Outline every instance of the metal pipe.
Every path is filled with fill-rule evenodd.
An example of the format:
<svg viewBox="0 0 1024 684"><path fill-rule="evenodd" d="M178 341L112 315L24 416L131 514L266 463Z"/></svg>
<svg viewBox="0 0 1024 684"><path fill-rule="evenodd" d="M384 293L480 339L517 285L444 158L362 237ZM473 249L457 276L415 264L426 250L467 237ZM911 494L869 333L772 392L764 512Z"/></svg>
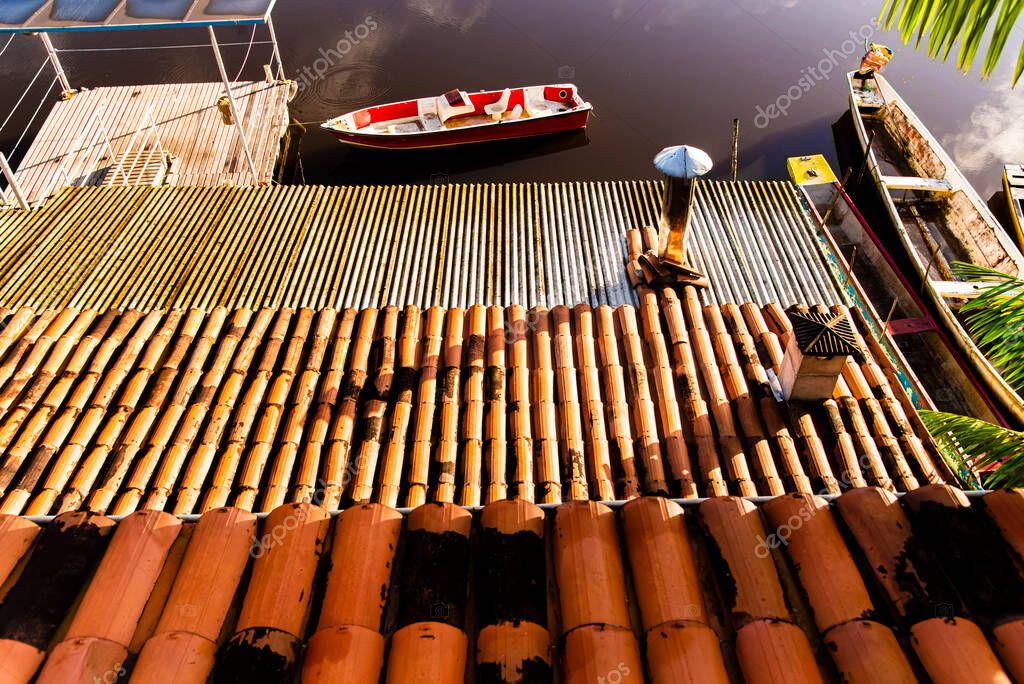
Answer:
<svg viewBox="0 0 1024 684"><path fill-rule="evenodd" d="M215 58L226 92L230 107L250 171L253 177L253 184L260 183L255 164L252 158L243 125L227 74L213 26L208 26L208 31Z"/></svg>
<svg viewBox="0 0 1024 684"><path fill-rule="evenodd" d="M0 151L0 167L9 184L10 189L14 195L19 207L24 210L29 210L30 206L27 201L18 183L15 175L8 162L6 155Z"/></svg>
<svg viewBox="0 0 1024 684"><path fill-rule="evenodd" d="M72 88L60 61L57 53L47 33L42 31L39 35L45 47L49 58L63 89L62 96L66 98L75 93Z"/></svg>

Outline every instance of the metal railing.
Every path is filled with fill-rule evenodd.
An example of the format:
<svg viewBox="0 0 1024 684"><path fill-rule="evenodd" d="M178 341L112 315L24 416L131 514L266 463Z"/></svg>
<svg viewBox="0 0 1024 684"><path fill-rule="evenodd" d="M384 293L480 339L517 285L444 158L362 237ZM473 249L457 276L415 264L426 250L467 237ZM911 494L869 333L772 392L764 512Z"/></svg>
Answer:
<svg viewBox="0 0 1024 684"><path fill-rule="evenodd" d="M102 116L106 108L105 102L91 114L89 121L64 157L43 191L36 200L36 207L41 206L59 187L80 187L100 184L94 180L106 161L105 171L102 183L111 185L138 186L146 177L146 172L155 157L164 165L169 156L161 140L157 123L152 111L152 105L146 110L139 125L133 133L120 157L116 154ZM69 169L69 163L74 158L74 167ZM144 155L145 159L140 168L139 163ZM88 144L83 143L86 137L90 137ZM136 153L136 150L144 151L145 155ZM163 177L158 175L155 180Z"/></svg>

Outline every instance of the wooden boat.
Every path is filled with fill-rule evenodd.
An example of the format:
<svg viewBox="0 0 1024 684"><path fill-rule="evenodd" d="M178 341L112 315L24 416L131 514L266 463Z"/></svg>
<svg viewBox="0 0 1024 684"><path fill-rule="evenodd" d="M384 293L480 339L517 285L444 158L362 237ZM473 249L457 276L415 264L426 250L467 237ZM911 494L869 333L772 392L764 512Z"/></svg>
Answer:
<svg viewBox="0 0 1024 684"><path fill-rule="evenodd" d="M343 143L370 148L393 149L423 149L543 135L586 128L592 104L581 99L574 84L557 84L470 93L460 90L452 90L440 96L416 99L364 108L327 121L322 126Z"/></svg>
<svg viewBox="0 0 1024 684"><path fill-rule="evenodd" d="M925 301L903 273L881 239L846 192L822 154L787 159L788 174L802 192L814 217L822 230L818 241L828 266L840 288L874 333L874 339L900 370L898 379L918 409L936 409L976 417L997 424L1006 424L1006 419L948 332L933 317Z"/></svg>
<svg viewBox="0 0 1024 684"><path fill-rule="evenodd" d="M1005 194L1010 206L1010 215L1013 225L1018 246L1024 250L1024 164L1007 164L1004 168L1003 181Z"/></svg>
<svg viewBox="0 0 1024 684"><path fill-rule="evenodd" d="M979 291L978 284L959 281L952 275L951 262L958 261L989 267L1011 275L1024 274L1024 256L934 137L884 77L875 75L873 89L867 90L854 83L851 72L848 76L849 97L855 130L867 158L867 165L898 235L921 282L923 291L934 305L937 317L993 397L1013 422L1024 424L1024 402L988 360L971 337L958 313L961 306Z"/></svg>

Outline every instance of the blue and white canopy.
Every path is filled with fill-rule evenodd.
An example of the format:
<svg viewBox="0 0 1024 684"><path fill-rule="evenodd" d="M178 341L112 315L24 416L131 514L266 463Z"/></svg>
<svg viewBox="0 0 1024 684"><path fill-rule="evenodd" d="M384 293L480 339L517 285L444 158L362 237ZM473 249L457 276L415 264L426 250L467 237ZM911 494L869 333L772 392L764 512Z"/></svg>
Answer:
<svg viewBox="0 0 1024 684"><path fill-rule="evenodd" d="M186 26L247 25L265 23L277 0L0 0L0 33L92 31L159 28Z"/></svg>

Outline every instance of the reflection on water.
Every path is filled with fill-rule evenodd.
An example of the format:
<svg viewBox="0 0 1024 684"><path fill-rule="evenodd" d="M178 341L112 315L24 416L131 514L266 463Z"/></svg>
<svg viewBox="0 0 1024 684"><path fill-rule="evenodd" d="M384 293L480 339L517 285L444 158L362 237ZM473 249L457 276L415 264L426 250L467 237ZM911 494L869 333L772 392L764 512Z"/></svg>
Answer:
<svg viewBox="0 0 1024 684"><path fill-rule="evenodd" d="M331 171L332 178L339 183L365 183L367 178L389 178L392 183L406 183L429 182L435 184L449 183L458 178L471 178L482 172L498 170L507 165L526 160L539 162L546 158L554 164L559 154L585 147L590 143L585 130L517 140L499 141L439 150L380 151L339 145L329 156L334 159L336 165ZM526 180L510 178L507 180Z"/></svg>
<svg viewBox="0 0 1024 684"><path fill-rule="evenodd" d="M859 45L847 59L843 44L877 15L881 0L457 0L293 0L278 3L274 15L288 75L308 81L292 104L292 114L310 130L301 147L306 179L317 183L410 181L427 182L438 173L459 181L602 179L656 176L650 161L661 147L686 142L706 149L716 163L712 175L728 173L732 118L741 119L740 173L742 177L785 177L785 157L823 151L835 162L830 126L847 108L844 72L860 63ZM586 145L561 147L556 143L524 141L464 150L439 150L398 163L395 153L352 153L318 128L318 122L372 103L436 95L453 88L475 90L573 80L595 107ZM899 43L895 35L878 32L870 38L898 48L886 74L939 139L946 141L984 197L998 187L1001 164L1021 157L1021 94L994 87L1008 81L1009 58L990 84L956 75L954 66L935 63ZM96 86L173 80L182 82L218 79L209 48L133 53L64 53L65 66L74 85ZM59 48L164 44L203 44L207 38L201 29L54 36ZM19 37L0 61L0 76L8 86L0 96L0 114L5 114L45 57L38 40ZM761 129L755 123L758 107L774 102L806 79L806 69L841 51L844 59L826 78L811 80L786 113ZM251 28L218 28L222 43L243 43L224 50L230 74L241 69ZM242 77L261 78L268 46L254 46ZM9 150L31 113L31 108L0 133L0 145ZM357 32L372 16L376 29Z"/></svg>
<svg viewBox="0 0 1024 684"><path fill-rule="evenodd" d="M994 86L991 98L976 105L967 119L962 122L958 131L943 137L943 145L953 156L963 171L968 174L986 174L993 159L1013 163L1024 160L1024 99L1021 92L1012 90L1009 83Z"/></svg>
<svg viewBox="0 0 1024 684"><path fill-rule="evenodd" d="M492 4L492 0L484 0L476 2L468 3L457 0L408 0L408 9L419 14L427 20L435 24L454 28L464 33L471 29L478 21L486 16Z"/></svg>

